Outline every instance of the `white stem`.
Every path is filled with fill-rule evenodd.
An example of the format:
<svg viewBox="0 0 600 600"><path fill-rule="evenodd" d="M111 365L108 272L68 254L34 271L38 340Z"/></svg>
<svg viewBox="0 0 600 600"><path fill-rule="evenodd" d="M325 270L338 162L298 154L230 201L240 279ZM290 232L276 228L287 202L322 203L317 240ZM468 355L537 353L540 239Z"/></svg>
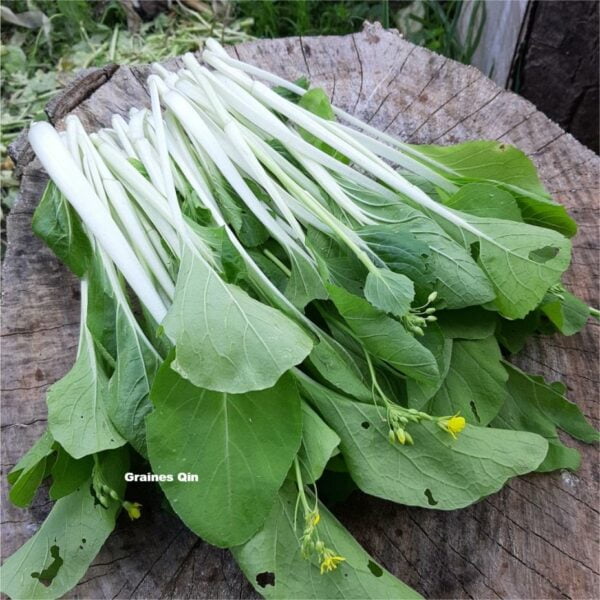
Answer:
<svg viewBox="0 0 600 600"><path fill-rule="evenodd" d="M37 122L31 126L28 137L32 148L49 175L77 212L85 224L122 273L131 287L156 321L160 323L166 314L166 307L145 271L121 232L114 222L108 210L103 204L70 155L63 146L57 132L49 123Z"/></svg>

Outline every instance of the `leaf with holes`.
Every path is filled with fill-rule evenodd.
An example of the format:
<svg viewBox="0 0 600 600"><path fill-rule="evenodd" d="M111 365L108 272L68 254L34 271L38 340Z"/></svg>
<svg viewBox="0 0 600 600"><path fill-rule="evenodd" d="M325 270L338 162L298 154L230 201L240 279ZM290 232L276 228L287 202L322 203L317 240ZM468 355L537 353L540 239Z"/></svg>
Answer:
<svg viewBox="0 0 600 600"><path fill-rule="evenodd" d="M319 503L320 520L318 527L319 533L325 544L346 559L332 572L322 575L315 559L303 559L297 539L301 535L302 521L295 518L297 490L293 483L287 482L280 491L263 529L243 545L232 549L232 553L246 576L258 592L266 598L345 599L375 599L404 600L420 598L419 594L378 565L363 549L323 504Z"/></svg>
<svg viewBox="0 0 600 600"><path fill-rule="evenodd" d="M0 570L0 590L11 598L55 599L61 597L80 580L114 528L116 517L121 507L119 501L111 501L107 509L98 503L91 491L91 482L89 478L72 493L57 501L48 516L35 535L5 561ZM121 496L125 487L124 474L128 467L127 451L120 449L101 454L99 459L108 484Z"/></svg>
<svg viewBox="0 0 600 600"><path fill-rule="evenodd" d="M389 426L382 420L377 407L352 401L306 378L301 378L301 388L303 394L341 438L340 448L352 477L361 490L369 494L403 504L447 510L461 508L499 490L508 479L535 470L545 458L548 447L547 441L541 436L527 432L467 426L456 439L434 423L426 422L407 426L415 445L392 445L388 438Z"/></svg>

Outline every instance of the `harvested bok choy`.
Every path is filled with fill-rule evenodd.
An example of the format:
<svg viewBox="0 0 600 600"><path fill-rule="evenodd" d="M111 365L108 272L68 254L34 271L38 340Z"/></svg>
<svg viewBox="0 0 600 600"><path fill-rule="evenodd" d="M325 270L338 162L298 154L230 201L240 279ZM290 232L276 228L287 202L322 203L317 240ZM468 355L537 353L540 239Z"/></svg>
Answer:
<svg viewBox="0 0 600 600"><path fill-rule="evenodd" d="M58 598L76 585L113 527L121 507L135 520L146 510L127 492L124 479L133 452L156 474L171 474L159 483L173 510L191 530L215 546L230 548L247 577L266 598L412 598L420 595L377 565L318 499L318 481L335 468L366 493L407 505L448 510L464 507L499 490L508 479L528 472L578 468L580 455L558 438L558 428L589 444L599 437L560 385L520 371L507 360L533 332L575 334L595 311L566 291L560 280L569 265L574 222L543 188L531 163L518 149L496 142L478 141L447 147L410 145L384 134L330 104L323 90L288 81L229 57L212 39L201 54L206 67L189 54L176 74L156 64L147 84L151 106L113 117L110 127L88 134L75 116L68 117L62 134L46 123L33 124L28 139L51 179L34 217L34 229L81 280L81 333L74 368L48 391L48 430L9 474L11 501L27 507L44 478L51 477L50 497L57 502L41 529L2 566L2 591L12 598ZM273 572L274 585L262 586L256 575ZM74 540L86 530L84 550ZM181 471L194 476L184 482L176 477Z"/></svg>

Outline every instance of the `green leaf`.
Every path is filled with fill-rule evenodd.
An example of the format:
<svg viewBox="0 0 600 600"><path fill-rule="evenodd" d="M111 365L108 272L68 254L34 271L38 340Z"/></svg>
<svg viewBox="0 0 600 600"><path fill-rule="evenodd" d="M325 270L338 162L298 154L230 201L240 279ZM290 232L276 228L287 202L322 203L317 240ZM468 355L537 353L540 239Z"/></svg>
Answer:
<svg viewBox="0 0 600 600"><path fill-rule="evenodd" d="M391 223L382 228L386 234L400 238L406 235L412 236L429 247L430 253L428 260L430 274L436 282L435 289L438 293L438 298L446 308L463 308L468 306L479 305L494 299L495 295L490 282L466 249L456 242L431 218L403 203L400 197L394 202L371 193L362 191L353 194L358 204L367 208L370 212Z"/></svg>
<svg viewBox="0 0 600 600"><path fill-rule="evenodd" d="M108 385L108 413L111 421L122 436L143 456L147 457L146 440L145 417L152 410L149 398L152 381L162 361L158 354L139 327L125 312L119 305L116 316L117 358L116 367Z"/></svg>
<svg viewBox="0 0 600 600"><path fill-rule="evenodd" d="M444 226L454 238L468 248L477 245L477 262L490 280L496 293L494 305L505 317L518 320L537 307L549 288L560 281L562 275L569 265L571 248L569 240L555 231L521 223L499 219L481 218L461 213L456 213L457 217L465 220L469 226L458 226L448 220L444 221ZM435 216L439 221L443 218Z"/></svg>
<svg viewBox="0 0 600 600"><path fill-rule="evenodd" d="M88 283L86 324L94 340L96 347L112 367L117 354L116 341L116 327L115 314L117 307L113 288L107 276L102 260L96 253L89 261L88 276Z"/></svg>
<svg viewBox="0 0 600 600"><path fill-rule="evenodd" d="M302 477L305 484L313 483L320 478L329 460L333 455L339 444L340 438L306 402L302 401L302 442L298 456Z"/></svg>
<svg viewBox="0 0 600 600"><path fill-rule="evenodd" d="M355 186L349 188L341 182L357 204L388 224L380 227L388 234L399 238L408 235L429 246L430 253L428 264L431 275L436 281L435 289L438 293L438 298L446 308L461 308L485 303L493 299L495 295L490 283L467 250L454 240L431 218L406 204L408 200L399 195L390 197L385 197Z"/></svg>
<svg viewBox="0 0 600 600"><path fill-rule="evenodd" d="M408 404L411 408L422 409L425 405L436 393L440 388L447 375L450 364L452 354L453 340L445 337L441 329L437 323L431 323L424 329L424 335L419 337L419 342L429 350L435 358L439 373L439 378L421 380L407 379L405 382Z"/></svg>
<svg viewBox="0 0 600 600"><path fill-rule="evenodd" d="M50 387L47 396L49 429L55 440L74 458L78 458L105 450L122 446L125 442L109 419L107 408L108 384L107 377L97 359L93 341L87 327L83 325L79 351L74 365L64 377Z"/></svg>
<svg viewBox="0 0 600 600"><path fill-rule="evenodd" d="M301 98L302 97L284 87L280 86L276 86L271 89L278 94L291 102L298 103ZM310 83L308 79L304 76L303 76L294 81L296 85L306 90L308 90Z"/></svg>
<svg viewBox="0 0 600 600"><path fill-rule="evenodd" d="M174 510L189 528L213 545L225 547L243 543L262 526L269 513L276 495L300 446L302 431L302 419L299 395L294 382L289 375L284 375L273 388L236 395L210 391L196 387L169 368L170 359L166 360L156 376L151 394L155 410L146 418L148 451L153 471L159 473L191 472L198 475L199 482L162 482L161 486Z"/></svg>
<svg viewBox="0 0 600 600"><path fill-rule="evenodd" d="M516 320L510 320L500 319L497 330L497 337L502 346L508 350L511 354L515 354L521 351L527 340L538 328L540 324L540 315L539 311L535 311L528 314L524 319Z"/></svg>
<svg viewBox="0 0 600 600"><path fill-rule="evenodd" d="M366 299L374 306L379 309L398 317L402 317L408 313L415 294L414 285L410 279L402 274L396 273L388 269L379 269L369 272L366 281L364 292Z"/></svg>
<svg viewBox="0 0 600 600"><path fill-rule="evenodd" d="M335 120L335 114L328 97L326 93L322 88L317 87L309 90L299 100L298 105L312 113L326 120Z"/></svg>
<svg viewBox="0 0 600 600"><path fill-rule="evenodd" d="M346 322L368 351L375 356L385 361L400 371L417 380L438 379L439 373L435 359L431 352L422 345L404 328L402 324L374 308L365 300L355 296L338 287L330 286L329 290L331 299Z"/></svg>
<svg viewBox="0 0 600 600"><path fill-rule="evenodd" d="M425 242L418 240L410 231L404 231L400 236L393 227L379 225L360 228L357 232L362 240L366 242L370 250L391 270L404 275L411 279L418 286L432 290L434 278L429 266L430 248Z"/></svg>
<svg viewBox="0 0 600 600"><path fill-rule="evenodd" d="M325 379L341 390L360 400L370 402L372 398L372 392L366 383L363 374L354 357L344 346L322 331L319 336L319 341L313 348L309 356L310 362Z"/></svg>
<svg viewBox="0 0 600 600"><path fill-rule="evenodd" d="M62 596L76 585L85 573L107 538L114 528L116 516L120 508L120 502L112 501L107 509L97 502L91 491L91 483L89 480L74 492L58 501L36 534L4 562L0 571L0 590L12 599L46 599L53 600ZM107 483L121 495L125 487L124 474L128 465L127 454L122 451L112 451L102 455L101 459L111 477Z"/></svg>
<svg viewBox="0 0 600 600"><path fill-rule="evenodd" d="M324 283L316 267L306 257L295 251L290 251L289 256L291 264L291 275L285 288L285 294L292 302L296 306L301 309L307 304L315 299L327 299L327 291Z"/></svg>
<svg viewBox="0 0 600 600"><path fill-rule="evenodd" d="M561 275L569 267L571 246L569 241L559 233L534 226L499 220L485 221L471 218L470 222L476 226L486 238L480 238L480 250L478 262L491 280L497 295L494 303L505 317L515 319L522 318L539 304L549 287L560 281Z"/></svg>
<svg viewBox="0 0 600 600"><path fill-rule="evenodd" d="M547 471L563 468L576 469L579 465L579 453L574 449L564 446L558 437L557 428L561 429L578 439L587 443L599 442L600 435L587 421L577 405L568 401L564 395L565 389L561 383L547 384L542 377L527 374L509 363L504 363L509 376L507 386L510 395L492 425L499 427L528 431L540 434L550 442L548 454L537 470Z"/></svg>
<svg viewBox="0 0 600 600"><path fill-rule="evenodd" d="M346 559L334 571L321 575L316 559L305 560L301 555L298 539L301 534L301 525L294 527L297 490L290 481L282 488L263 529L244 545L232 549L232 553L248 579L259 593L266 598L296 598L320 600L325 599L391 599L395 600L421 598L418 594L376 563L327 509L319 502L320 521L318 527L319 533L326 545Z"/></svg>
<svg viewBox="0 0 600 600"><path fill-rule="evenodd" d="M25 507L29 505L33 499L37 490L43 479L46 469L47 457L44 456L30 468L21 470L16 478L13 476L13 483L9 493L9 499L15 505L21 507Z"/></svg>
<svg viewBox="0 0 600 600"><path fill-rule="evenodd" d="M20 475L32 469L41 461L52 454L54 451L53 445L55 441L49 431L45 431L35 443L9 472L7 476L8 482L12 485L16 482Z"/></svg>
<svg viewBox="0 0 600 600"><path fill-rule="evenodd" d="M163 323L164 329L177 346L176 356L171 366L183 377L200 387L231 393L239 393L271 387L288 369L302 361L310 352L312 345L310 338L293 322L280 312L253 299L240 288L223 282L216 273L200 257L185 249L182 259L173 303Z"/></svg>
<svg viewBox="0 0 600 600"><path fill-rule="evenodd" d="M508 375L503 367L500 349L494 335L482 340L453 340L452 355L448 372L441 387L428 406L428 412L435 415L449 415L460 413L468 422L483 426L488 424L498 413L507 397L506 383Z"/></svg>
<svg viewBox="0 0 600 600"><path fill-rule="evenodd" d="M80 459L75 459L72 457L59 446L57 452L57 457L51 471L52 477L52 484L49 491L49 495L52 500L57 500L72 493L86 481L89 479L94 464L91 456L86 456Z"/></svg>
<svg viewBox="0 0 600 600"><path fill-rule="evenodd" d="M414 440L414 445L391 444L388 439L389 426L382 420L377 407L351 401L315 383L302 379L303 394L341 438L340 448L353 478L361 490L369 494L403 504L446 510L461 508L499 490L509 478L535 470L547 454L547 442L543 437L527 432L485 428L468 425L456 440L434 423L425 422L409 426L409 431Z"/></svg>
<svg viewBox="0 0 600 600"><path fill-rule="evenodd" d="M437 146L429 145L409 146L412 150L411 155L456 183L485 182L501 186L515 196L524 220L528 223L553 229L570 237L576 233L577 229L576 223L570 218L563 206L554 202L539 180L536 168L526 155L515 147L496 141L473 141L451 146Z"/></svg>
<svg viewBox="0 0 600 600"><path fill-rule="evenodd" d="M72 207L53 182L49 181L33 216L32 226L33 230L52 250L55 254L73 273L79 277L83 276L87 269L92 252L90 242L84 231L79 218Z"/></svg>
<svg viewBox="0 0 600 600"><path fill-rule="evenodd" d="M327 120L335 120L335 114L332 107L326 92L321 88L312 88L299 98L298 105L321 118ZM319 138L302 128L298 127L299 134L308 142L312 144L326 153L337 158L348 165L349 160L336 150L324 142Z"/></svg>
<svg viewBox="0 0 600 600"><path fill-rule="evenodd" d="M496 313L479 307L471 307L466 309L454 310L445 310L436 312L438 323L446 338L455 338L475 340L486 338L494 334L498 318Z"/></svg>
<svg viewBox="0 0 600 600"><path fill-rule="evenodd" d="M552 294L547 294L543 300L541 306L541 310L561 333L567 336L572 335L580 331L586 324L590 314L589 307L577 297L565 290L561 290L560 295Z"/></svg>
<svg viewBox="0 0 600 600"><path fill-rule="evenodd" d="M445 205L456 210L480 217L489 217L502 219L519 222L523 221L519 207L513 196L509 193L491 184L483 183L471 183L463 186L454 194L444 201Z"/></svg>
<svg viewBox="0 0 600 600"><path fill-rule="evenodd" d="M307 236L307 242L325 262L329 275L329 281L346 289L356 295L362 295L365 280L367 276L367 270L351 251L346 247L341 245L332 238L321 232L309 226Z"/></svg>

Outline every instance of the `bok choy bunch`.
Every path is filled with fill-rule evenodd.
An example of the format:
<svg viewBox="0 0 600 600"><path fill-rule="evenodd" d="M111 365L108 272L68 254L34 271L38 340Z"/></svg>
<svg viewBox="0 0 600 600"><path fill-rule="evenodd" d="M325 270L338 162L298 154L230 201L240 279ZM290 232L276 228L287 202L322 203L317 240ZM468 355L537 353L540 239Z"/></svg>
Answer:
<svg viewBox="0 0 600 600"><path fill-rule="evenodd" d="M191 530L215 546L229 548L252 584L266 597L413 598L419 595L376 564L318 499L317 481L335 468L364 492L403 504L447 511L463 507L499 490L509 478L528 472L578 468L579 454L559 441L557 427L590 444L599 437L559 385L521 371L507 360L533 332L574 334L594 311L562 287L561 277L569 265L574 222L543 188L531 163L516 147L481 140L449 147L409 145L373 128L331 105L323 91L301 80L293 84L232 58L213 40L202 53L203 64L187 54L177 74L156 65L148 81L149 107L114 116L109 127L89 134L73 115L60 134L46 122L33 125L28 139L51 180L34 216L34 229L81 281L81 331L73 369L48 390L48 430L9 474L11 501L25 507L48 476L54 508L38 532L2 566L2 591L12 598L57 598L75 586L112 530L121 507L135 520L146 510L124 489L131 456L148 462L154 474L171 474L160 485L173 510ZM273 573L274 585L262 585L258 573ZM196 474L197 480L179 481L173 474Z"/></svg>

